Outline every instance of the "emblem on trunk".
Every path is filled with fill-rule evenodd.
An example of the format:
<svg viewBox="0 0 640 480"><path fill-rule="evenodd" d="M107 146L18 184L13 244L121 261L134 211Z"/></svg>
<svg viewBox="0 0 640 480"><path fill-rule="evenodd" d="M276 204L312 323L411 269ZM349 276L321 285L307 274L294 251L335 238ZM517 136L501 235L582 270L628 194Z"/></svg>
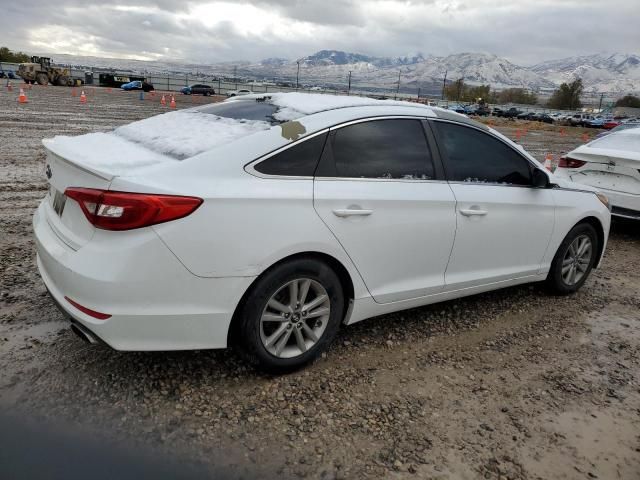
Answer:
<svg viewBox="0 0 640 480"><path fill-rule="evenodd" d="M52 175L52 171L50 166L48 163L46 166L45 172L48 179L51 179Z"/></svg>

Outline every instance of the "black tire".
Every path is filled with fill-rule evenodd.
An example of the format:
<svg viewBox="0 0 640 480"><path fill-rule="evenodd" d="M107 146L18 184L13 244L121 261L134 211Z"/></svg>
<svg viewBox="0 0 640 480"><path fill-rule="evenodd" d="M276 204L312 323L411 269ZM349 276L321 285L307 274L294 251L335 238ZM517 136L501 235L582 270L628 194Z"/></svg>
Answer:
<svg viewBox="0 0 640 480"><path fill-rule="evenodd" d="M599 243L597 234L593 226L587 223L580 223L572 228L560 245L554 257L546 282L548 288L553 294L565 295L573 293L582 287L589 275L595 264L599 250ZM591 242L591 253L588 264L581 278L576 282L572 284L568 283L563 277L562 271L563 267L563 263L572 243L579 237L586 235Z"/></svg>
<svg viewBox="0 0 640 480"><path fill-rule="evenodd" d="M46 74L44 73L38 73L36 76L36 80L39 85L47 85L49 82L49 80Z"/></svg>
<svg viewBox="0 0 640 480"><path fill-rule="evenodd" d="M254 366L268 373L284 373L296 370L311 362L330 345L338 330L344 314L344 296L341 283L335 272L326 264L318 260L310 258L292 260L278 265L258 279L244 299L237 316L238 325L235 334L235 341L246 359ZM261 317L272 296L291 281L304 278L317 282L326 290L330 303L330 310L324 331L315 343L303 353L290 358L281 358L268 351L261 338Z"/></svg>

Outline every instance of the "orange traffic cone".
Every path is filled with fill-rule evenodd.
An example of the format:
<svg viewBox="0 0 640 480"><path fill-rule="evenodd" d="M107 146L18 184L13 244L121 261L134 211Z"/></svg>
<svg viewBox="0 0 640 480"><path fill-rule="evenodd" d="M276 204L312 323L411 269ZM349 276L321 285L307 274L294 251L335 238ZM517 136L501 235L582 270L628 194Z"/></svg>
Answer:
<svg viewBox="0 0 640 480"><path fill-rule="evenodd" d="M548 171L552 171L552 164L553 156L551 153L547 153L545 157L544 168L548 170Z"/></svg>
<svg viewBox="0 0 640 480"><path fill-rule="evenodd" d="M166 102L165 95L162 95L160 103L162 106L166 106Z"/></svg>
<svg viewBox="0 0 640 480"><path fill-rule="evenodd" d="M562 136L566 136L566 132L564 128L561 128L560 131L560 135Z"/></svg>
<svg viewBox="0 0 640 480"><path fill-rule="evenodd" d="M13 87L10 81L7 84L7 91L11 92L13 91Z"/></svg>
<svg viewBox="0 0 640 480"><path fill-rule="evenodd" d="M87 98L84 91L81 91L80 99L80 103L84 104L87 103Z"/></svg>
<svg viewBox="0 0 640 480"><path fill-rule="evenodd" d="M174 96L172 94L170 104L170 108L176 108L176 104Z"/></svg>
<svg viewBox="0 0 640 480"><path fill-rule="evenodd" d="M589 141L589 135L587 133L583 133L582 135L582 139L585 143Z"/></svg>
<svg viewBox="0 0 640 480"><path fill-rule="evenodd" d="M520 129L517 129L515 133L517 141L518 140L520 140L522 134Z"/></svg>
<svg viewBox="0 0 640 480"><path fill-rule="evenodd" d="M28 101L27 97L23 88L21 88L20 91L18 99L19 104L20 103L27 103Z"/></svg>
<svg viewBox="0 0 640 480"><path fill-rule="evenodd" d="M74 88L72 88L71 93L72 97L76 97L77 95L77 90Z"/></svg>

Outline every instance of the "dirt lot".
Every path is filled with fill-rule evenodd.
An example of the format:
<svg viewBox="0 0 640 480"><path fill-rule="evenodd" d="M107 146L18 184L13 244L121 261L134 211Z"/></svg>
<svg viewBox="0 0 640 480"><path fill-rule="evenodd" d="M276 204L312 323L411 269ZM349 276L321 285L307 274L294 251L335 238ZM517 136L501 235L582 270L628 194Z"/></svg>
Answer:
<svg viewBox="0 0 640 480"><path fill-rule="evenodd" d="M100 346L88 346L73 335L47 295L36 271L30 216L46 190L41 138L58 134L77 134L106 129L164 111L157 96L140 102L137 94L88 90L88 103L82 106L67 88L33 87L27 105L17 105L17 91L10 93L0 90L0 408L30 422L88 433L93 438L130 445L203 465L212 472L226 467L237 476L256 477L365 478L640 479L640 227L632 223L614 223L604 263L576 296L552 298L537 286L525 286L380 317L343 329L334 347L316 363L300 373L271 378L249 369L229 350L174 353L119 353ZM539 160L549 151L558 154L581 143L582 130L515 122L501 122L496 128L521 141ZM178 96L178 107L191 106L191 98Z"/></svg>

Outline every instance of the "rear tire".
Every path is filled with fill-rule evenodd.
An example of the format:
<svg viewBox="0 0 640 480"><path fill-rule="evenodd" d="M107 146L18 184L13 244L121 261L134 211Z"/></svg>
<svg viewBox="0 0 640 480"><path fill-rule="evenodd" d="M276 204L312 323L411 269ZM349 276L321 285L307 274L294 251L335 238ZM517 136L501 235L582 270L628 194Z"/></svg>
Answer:
<svg viewBox="0 0 640 480"><path fill-rule="evenodd" d="M547 286L552 293L563 295L574 293L584 284L595 264L597 255L599 250L598 237L594 227L587 223L580 223L572 228L560 245L552 262L546 282Z"/></svg>
<svg viewBox="0 0 640 480"><path fill-rule="evenodd" d="M43 73L38 73L36 76L36 80L39 85L45 85L49 83L49 81L47 75Z"/></svg>
<svg viewBox="0 0 640 480"><path fill-rule="evenodd" d="M270 373L285 373L298 369L312 361L329 346L337 332L343 317L344 305L344 296L340 280L333 270L323 262L313 259L295 259L277 266L257 280L241 305L238 318L239 324L236 339L246 359L257 368Z"/></svg>

